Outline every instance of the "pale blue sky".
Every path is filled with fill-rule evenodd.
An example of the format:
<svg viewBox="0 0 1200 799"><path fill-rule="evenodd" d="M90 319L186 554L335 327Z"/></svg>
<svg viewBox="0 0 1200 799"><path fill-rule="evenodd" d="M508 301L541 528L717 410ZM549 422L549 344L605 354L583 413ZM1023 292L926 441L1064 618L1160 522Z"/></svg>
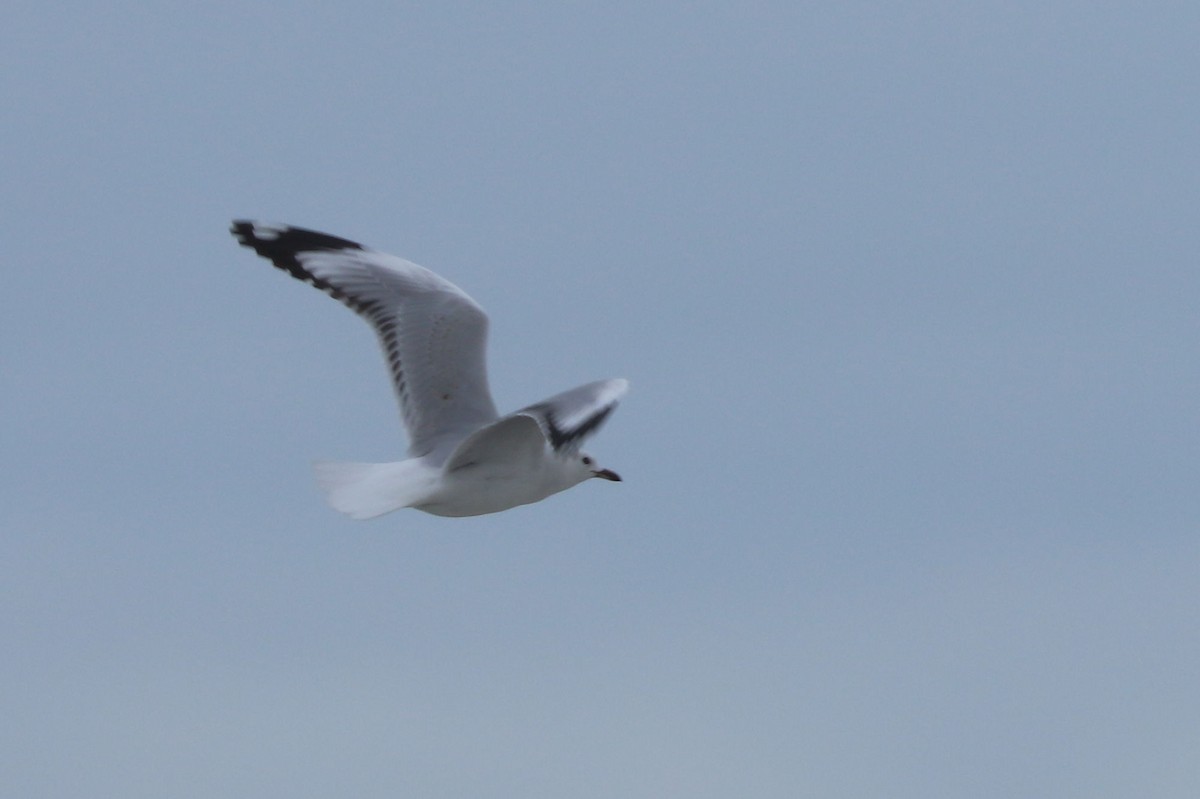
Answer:
<svg viewBox="0 0 1200 799"><path fill-rule="evenodd" d="M0 192L5 289L0 295L1 452L0 791L9 796L244 797L1104 797L1200 795L1200 278L1196 210L1200 205L1200 10L1192 3L291 4L14 3L0 32ZM373 335L346 310L237 247L226 231L234 216L320 228L417 261L461 285L492 313L491 384L503 410L595 378L628 376L634 389L589 448L626 481L587 484L537 505L461 521L407 511L357 524L325 507L308 474L312 458L392 460L405 446Z"/></svg>

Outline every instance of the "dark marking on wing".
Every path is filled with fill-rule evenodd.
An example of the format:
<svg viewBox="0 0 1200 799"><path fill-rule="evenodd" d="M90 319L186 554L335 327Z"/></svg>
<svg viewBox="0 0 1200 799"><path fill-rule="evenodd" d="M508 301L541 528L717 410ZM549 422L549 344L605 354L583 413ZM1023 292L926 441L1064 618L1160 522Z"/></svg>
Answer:
<svg viewBox="0 0 1200 799"><path fill-rule="evenodd" d="M271 229L273 237L261 237L255 232L255 223L239 220L232 223L231 232L240 244L252 249L282 271L321 290L364 318L374 327L380 340L404 414L408 416L408 400L407 383L402 366L395 319L389 316L386 307L380 302L356 297L305 269L296 256L301 253L323 251L333 252L352 250L364 251L364 247L356 242L316 231L288 226Z"/></svg>
<svg viewBox="0 0 1200 799"><path fill-rule="evenodd" d="M575 426L571 428L560 427L551 408L546 405L539 405L531 406L530 410L540 412L545 421L546 433L552 447L556 452L570 448L595 431L606 419L616 407L615 402L602 407Z"/></svg>
<svg viewBox="0 0 1200 799"><path fill-rule="evenodd" d="M254 223L246 221L234 221L230 231L241 245L251 248L259 255L271 261L273 265L297 279L308 283L330 295L357 312L367 316L378 310L377 303L357 299L348 295L339 288L307 271L300 263L297 257L298 253L320 251L363 250L362 244L315 231L291 227L280 227L274 237L265 238L257 236Z"/></svg>

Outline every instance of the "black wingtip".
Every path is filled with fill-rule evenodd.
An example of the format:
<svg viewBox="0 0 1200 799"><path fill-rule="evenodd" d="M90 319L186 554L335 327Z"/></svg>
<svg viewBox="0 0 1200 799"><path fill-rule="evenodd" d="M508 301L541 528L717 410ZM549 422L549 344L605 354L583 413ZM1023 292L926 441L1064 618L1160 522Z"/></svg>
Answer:
<svg viewBox="0 0 1200 799"><path fill-rule="evenodd" d="M300 252L342 250L360 250L365 248L356 242L316 231L285 225L267 225L246 220L234 220L229 231L241 245L252 249L259 255L279 265L294 263L296 254Z"/></svg>
<svg viewBox="0 0 1200 799"><path fill-rule="evenodd" d="M368 314L376 308L377 303L364 301L347 294L342 289L308 270L301 262L300 255L304 253L327 251L365 250L362 246L355 242L315 231L283 225L272 225L242 220L234 220L229 230L240 244L252 249L282 271L325 292L360 314Z"/></svg>
<svg viewBox="0 0 1200 799"><path fill-rule="evenodd" d="M614 401L598 410L590 416L572 428L565 429L560 427L553 413L548 407L545 411L545 417L547 428L547 435L554 450L559 451L575 445L584 438L595 432L615 409L618 404Z"/></svg>

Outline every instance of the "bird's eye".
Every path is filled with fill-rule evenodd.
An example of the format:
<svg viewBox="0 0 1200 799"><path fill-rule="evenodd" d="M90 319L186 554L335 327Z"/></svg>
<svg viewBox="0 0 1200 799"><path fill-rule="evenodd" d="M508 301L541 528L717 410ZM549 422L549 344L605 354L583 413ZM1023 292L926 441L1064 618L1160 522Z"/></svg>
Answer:
<svg viewBox="0 0 1200 799"><path fill-rule="evenodd" d="M584 456L582 459L583 464L586 466L591 466L593 463L592 457Z"/></svg>

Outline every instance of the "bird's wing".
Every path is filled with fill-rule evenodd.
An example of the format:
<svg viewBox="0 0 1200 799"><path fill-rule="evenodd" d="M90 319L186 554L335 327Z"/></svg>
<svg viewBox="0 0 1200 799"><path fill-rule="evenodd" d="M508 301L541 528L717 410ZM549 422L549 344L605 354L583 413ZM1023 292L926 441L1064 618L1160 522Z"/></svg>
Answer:
<svg viewBox="0 0 1200 799"><path fill-rule="evenodd" d="M538 423L533 419L523 414L512 414L492 423L474 432L457 447L448 459L444 467L446 473L477 467L509 464L516 470L530 467L543 457L547 442Z"/></svg>
<svg viewBox="0 0 1200 799"><path fill-rule="evenodd" d="M515 415L527 416L537 422L546 440L556 452L572 452L578 449L584 439L594 433L611 413L628 389L628 381L623 379L609 379L590 383L567 391L517 411Z"/></svg>
<svg viewBox="0 0 1200 799"><path fill-rule="evenodd" d="M332 296L364 318L376 331L390 371L413 457L423 456L445 442L458 440L498 418L488 385L485 354L488 319L483 310L462 290L427 269L397 257L362 247L354 242L302 228L235 221L231 231L238 241L272 262L278 268Z"/></svg>

